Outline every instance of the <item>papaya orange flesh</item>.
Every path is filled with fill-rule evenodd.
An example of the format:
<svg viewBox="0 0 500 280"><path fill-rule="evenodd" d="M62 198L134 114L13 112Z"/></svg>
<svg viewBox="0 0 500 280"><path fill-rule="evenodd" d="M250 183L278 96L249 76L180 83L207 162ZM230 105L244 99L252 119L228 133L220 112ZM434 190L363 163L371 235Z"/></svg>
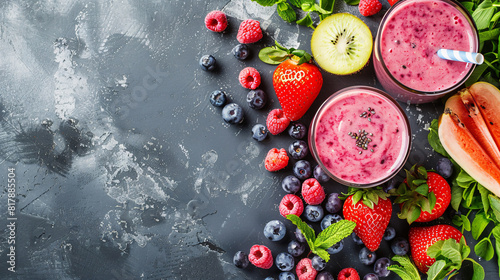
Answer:
<svg viewBox="0 0 500 280"><path fill-rule="evenodd" d="M468 89L464 89L457 94L449 98L445 104L445 108L449 108L459 119L471 133L499 168L500 168L500 151L488 128L487 124L482 116L474 99Z"/></svg>
<svg viewBox="0 0 500 280"><path fill-rule="evenodd" d="M484 82L476 82L468 89L477 105L480 112L485 121L488 128L497 146L500 147L500 93L499 89L492 85L488 83Z"/></svg>
<svg viewBox="0 0 500 280"><path fill-rule="evenodd" d="M500 170L491 158L461 121L456 114L447 109L441 116L439 120L439 125L438 132L440 140L444 148L453 159L471 176L482 185L496 195L500 197Z"/></svg>

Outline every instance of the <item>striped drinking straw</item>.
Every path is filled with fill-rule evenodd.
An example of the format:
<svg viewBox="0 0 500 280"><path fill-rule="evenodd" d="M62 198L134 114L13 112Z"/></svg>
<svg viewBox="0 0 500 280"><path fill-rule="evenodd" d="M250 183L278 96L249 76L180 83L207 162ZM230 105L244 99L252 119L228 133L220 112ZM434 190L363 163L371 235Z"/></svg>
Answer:
<svg viewBox="0 0 500 280"><path fill-rule="evenodd" d="M484 62L484 58L482 54L478 53L461 51L445 49L439 49L437 53L437 54L440 58L448 60L464 62L477 64L479 65L483 63Z"/></svg>

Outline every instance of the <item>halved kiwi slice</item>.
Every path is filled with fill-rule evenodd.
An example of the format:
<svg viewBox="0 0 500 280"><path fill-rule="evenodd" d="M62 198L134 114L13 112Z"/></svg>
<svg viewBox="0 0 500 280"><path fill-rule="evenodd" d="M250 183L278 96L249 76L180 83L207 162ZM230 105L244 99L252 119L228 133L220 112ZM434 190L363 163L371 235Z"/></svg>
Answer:
<svg viewBox="0 0 500 280"><path fill-rule="evenodd" d="M314 31L311 41L311 50L315 60L321 68L331 73L339 75L346 75L358 72L366 65L372 53L373 41L371 32L365 23L356 16L346 13L338 13L330 16L321 21Z"/></svg>

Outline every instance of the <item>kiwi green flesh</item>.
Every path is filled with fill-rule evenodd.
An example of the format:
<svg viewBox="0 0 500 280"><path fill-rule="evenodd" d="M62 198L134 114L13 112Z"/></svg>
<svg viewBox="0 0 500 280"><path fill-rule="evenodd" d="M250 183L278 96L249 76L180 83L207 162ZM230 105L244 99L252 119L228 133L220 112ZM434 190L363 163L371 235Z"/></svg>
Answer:
<svg viewBox="0 0 500 280"><path fill-rule="evenodd" d="M311 43L311 48L316 62L325 70L332 73L342 75L351 74L359 71L365 66L369 59L372 49L372 36L370 31L366 25L359 19L351 15L338 15L338 16L326 19L318 26L313 35Z"/></svg>

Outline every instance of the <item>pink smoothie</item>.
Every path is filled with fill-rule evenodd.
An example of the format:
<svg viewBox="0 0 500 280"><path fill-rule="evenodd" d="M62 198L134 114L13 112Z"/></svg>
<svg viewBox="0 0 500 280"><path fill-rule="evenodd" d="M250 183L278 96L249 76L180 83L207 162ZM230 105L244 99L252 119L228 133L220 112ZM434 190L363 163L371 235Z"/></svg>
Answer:
<svg viewBox="0 0 500 280"><path fill-rule="evenodd" d="M465 51L474 51L474 39L475 33L464 15L451 5L441 1L421 0L417 1L406 1L397 6L388 17L381 32L380 49L383 61L394 78L409 88L425 92L432 92L445 90L461 82L468 73L473 64L467 63L450 61L439 58L436 53L438 49L442 48Z"/></svg>
<svg viewBox="0 0 500 280"><path fill-rule="evenodd" d="M407 157L410 145L410 134L407 119L401 110L391 99L369 87L353 87L333 96L323 105L316 115L309 140L314 142L313 153L327 171L336 177L348 183L359 184L368 184L384 181L399 171Z"/></svg>

